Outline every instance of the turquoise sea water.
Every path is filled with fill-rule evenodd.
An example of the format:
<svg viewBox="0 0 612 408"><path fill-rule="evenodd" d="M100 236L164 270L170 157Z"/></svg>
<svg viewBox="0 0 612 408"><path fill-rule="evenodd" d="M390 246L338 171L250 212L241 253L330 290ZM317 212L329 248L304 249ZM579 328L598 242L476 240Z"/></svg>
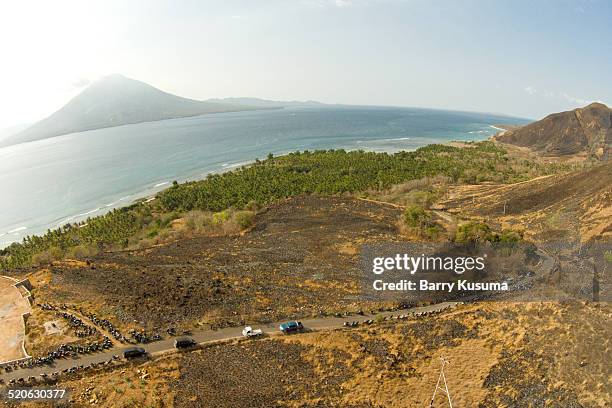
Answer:
<svg viewBox="0 0 612 408"><path fill-rule="evenodd" d="M0 148L0 248L27 235L40 234L49 229L104 213L112 208L125 205L165 188L174 180L182 181L202 178L209 173L229 170L272 153L281 154L296 150L337 148L382 151L412 150L430 143L442 143L452 140L483 140L496 133L495 124L523 124L526 120L486 114L405 108L349 107L327 107L323 108L296 108L219 114L138 124L71 134L50 139Z"/></svg>

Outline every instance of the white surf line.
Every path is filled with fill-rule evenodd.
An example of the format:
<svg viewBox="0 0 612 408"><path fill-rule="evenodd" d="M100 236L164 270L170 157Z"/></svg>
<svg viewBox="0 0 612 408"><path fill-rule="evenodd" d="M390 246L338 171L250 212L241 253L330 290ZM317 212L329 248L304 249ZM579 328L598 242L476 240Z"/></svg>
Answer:
<svg viewBox="0 0 612 408"><path fill-rule="evenodd" d="M390 141L398 141L411 140L411 137L401 137L399 138L394 138L378 139L370 140L373 141L379 141L383 142Z"/></svg>
<svg viewBox="0 0 612 408"><path fill-rule="evenodd" d="M59 228L68 223L73 223L73 220L93 214L101 211L107 208L115 206L121 202L131 197L132 196L128 195L120 198L110 203L102 205L102 206L85 212L69 216L63 219L56 224L55 228Z"/></svg>
<svg viewBox="0 0 612 408"><path fill-rule="evenodd" d="M122 197L115 201L105 205L104 207L111 207L129 198L131 196L130 195Z"/></svg>
<svg viewBox="0 0 612 408"><path fill-rule="evenodd" d="M10 234L15 233L28 229L27 228L26 226L22 226L11 230L6 233ZM5 235L4 233L3 235Z"/></svg>
<svg viewBox="0 0 612 408"><path fill-rule="evenodd" d="M102 209L99 207L92 210L88 211L87 212L76 215L75 218L78 217L89 215L94 213Z"/></svg>

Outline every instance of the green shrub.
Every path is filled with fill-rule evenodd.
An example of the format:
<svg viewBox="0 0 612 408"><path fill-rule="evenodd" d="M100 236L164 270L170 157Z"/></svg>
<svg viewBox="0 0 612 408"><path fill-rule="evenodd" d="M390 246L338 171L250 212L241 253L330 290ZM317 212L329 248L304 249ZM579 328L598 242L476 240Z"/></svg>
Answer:
<svg viewBox="0 0 612 408"><path fill-rule="evenodd" d="M225 210L223 211L217 212L213 214L212 219L212 223L216 225L219 225L224 223L230 219L230 214L229 210Z"/></svg>
<svg viewBox="0 0 612 408"><path fill-rule="evenodd" d="M255 213L251 211L239 211L234 214L234 220L238 226L242 229L245 229L251 226L253 223Z"/></svg>
<svg viewBox="0 0 612 408"><path fill-rule="evenodd" d="M32 263L38 265L48 265L57 260L61 259L64 255L62 250L56 247L52 247L39 253L35 254L32 258Z"/></svg>
<svg viewBox="0 0 612 408"><path fill-rule="evenodd" d="M426 228L423 232L423 235L427 238L431 240L436 240L440 237L443 232L443 230L439 225L435 224Z"/></svg>
<svg viewBox="0 0 612 408"><path fill-rule="evenodd" d="M406 208L403 215L403 221L406 227L408 227L410 233L429 240L437 240L441 235L444 229L434 221L431 212L418 205L411 205Z"/></svg>
<svg viewBox="0 0 612 408"><path fill-rule="evenodd" d="M95 246L89 245L79 245L70 249L67 253L68 257L75 258L83 258L95 256L99 251Z"/></svg>
<svg viewBox="0 0 612 408"><path fill-rule="evenodd" d="M497 235L498 241L502 243L514 243L519 242L523 240L523 235L521 232L510 230L502 230L502 232L501 233Z"/></svg>
<svg viewBox="0 0 612 408"><path fill-rule="evenodd" d="M431 214L422 207L418 205L411 205L405 209L403 216L404 221L407 226L411 228L424 228L428 226L431 222Z"/></svg>
<svg viewBox="0 0 612 408"><path fill-rule="evenodd" d="M172 222L173 221L179 218L180 218L180 214L174 211L167 214L162 215L158 220L158 224L161 228L165 228L169 226Z"/></svg>
<svg viewBox="0 0 612 408"><path fill-rule="evenodd" d="M459 243L464 243L481 242L490 241L492 236L491 229L487 224L480 222L467 222L469 223L462 224L458 226L455 237L455 241Z"/></svg>
<svg viewBox="0 0 612 408"><path fill-rule="evenodd" d="M420 206L424 208L428 208L435 202L437 198L437 194L432 191L415 190L408 193L407 202Z"/></svg>
<svg viewBox="0 0 612 408"><path fill-rule="evenodd" d="M494 232L486 223L480 222L469 222L458 226L455 238L455 241L460 243L486 242L512 244L523 240L523 236L521 232L510 230L504 230L500 233Z"/></svg>

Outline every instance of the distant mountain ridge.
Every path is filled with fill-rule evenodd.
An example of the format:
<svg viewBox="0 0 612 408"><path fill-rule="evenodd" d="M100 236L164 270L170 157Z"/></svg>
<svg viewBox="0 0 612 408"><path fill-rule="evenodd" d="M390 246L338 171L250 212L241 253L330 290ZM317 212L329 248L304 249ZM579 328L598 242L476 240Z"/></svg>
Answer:
<svg viewBox="0 0 612 408"><path fill-rule="evenodd" d="M546 156L564 156L582 154L602 160L610 160L612 156L612 109L601 103L593 103L587 106L570 111L552 114L539 121L514 129L504 131L494 137L496 141L529 148Z"/></svg>
<svg viewBox="0 0 612 408"><path fill-rule="evenodd" d="M122 125L215 113L261 109L267 107L255 106L246 106L235 103L226 103L211 101L201 101L180 97L160 90L143 82L128 78L118 74L113 74L93 83L58 111L24 130L1 141L0 144L5 145L44 139L70 133Z"/></svg>
<svg viewBox="0 0 612 408"><path fill-rule="evenodd" d="M219 98L207 99L208 102L232 104L252 106L255 107L266 107L270 108L279 107L312 106L325 106L325 104L315 101L281 101L267 100L259 98L247 97L231 97L227 98Z"/></svg>

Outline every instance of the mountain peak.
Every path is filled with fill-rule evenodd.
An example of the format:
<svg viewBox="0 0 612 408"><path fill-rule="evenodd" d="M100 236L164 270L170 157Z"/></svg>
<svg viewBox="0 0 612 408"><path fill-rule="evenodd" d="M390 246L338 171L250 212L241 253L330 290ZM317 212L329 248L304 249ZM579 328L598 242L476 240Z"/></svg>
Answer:
<svg viewBox="0 0 612 408"><path fill-rule="evenodd" d="M593 102L588 105L582 108L577 108L577 110L597 109L610 110L610 108L605 104L601 102Z"/></svg>
<svg viewBox="0 0 612 408"><path fill-rule="evenodd" d="M101 80L106 80L123 79L131 79L119 73L112 73L102 78Z"/></svg>
<svg viewBox="0 0 612 408"><path fill-rule="evenodd" d="M117 96L132 92L149 92L162 93L167 95L171 95L160 90L144 82L124 76L124 75L115 73L103 77L92 83L84 90L82 94L100 92L112 92ZM97 99L102 95L96 95Z"/></svg>
<svg viewBox="0 0 612 408"><path fill-rule="evenodd" d="M152 86L147 84L144 82L134 79L130 78L118 73L114 73L102 77L93 83L92 85L99 84L125 83L126 82L131 83L135 83L144 84L148 86Z"/></svg>

